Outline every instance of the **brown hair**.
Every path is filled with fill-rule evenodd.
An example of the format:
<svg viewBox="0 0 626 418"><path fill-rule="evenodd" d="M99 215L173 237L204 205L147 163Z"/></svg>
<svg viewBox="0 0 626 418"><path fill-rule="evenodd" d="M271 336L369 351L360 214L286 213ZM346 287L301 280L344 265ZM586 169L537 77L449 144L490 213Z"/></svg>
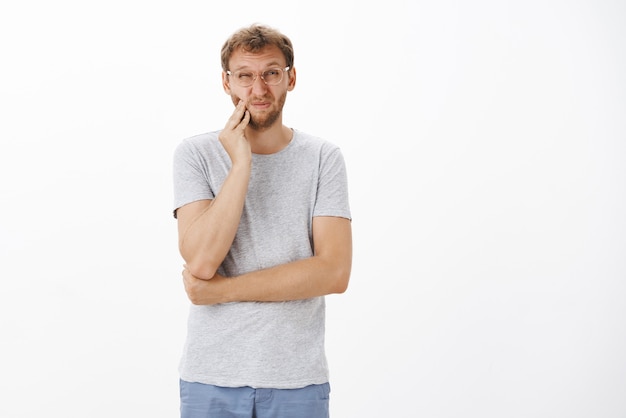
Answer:
<svg viewBox="0 0 626 418"><path fill-rule="evenodd" d="M229 71L229 61L234 51L241 48L249 52L257 52L261 50L266 46L273 45L279 48L285 57L287 66L293 69L294 57L293 46L289 38L281 33L277 30L264 25L254 24L246 28L242 28L233 34L224 44L221 51L221 64L224 71Z"/></svg>

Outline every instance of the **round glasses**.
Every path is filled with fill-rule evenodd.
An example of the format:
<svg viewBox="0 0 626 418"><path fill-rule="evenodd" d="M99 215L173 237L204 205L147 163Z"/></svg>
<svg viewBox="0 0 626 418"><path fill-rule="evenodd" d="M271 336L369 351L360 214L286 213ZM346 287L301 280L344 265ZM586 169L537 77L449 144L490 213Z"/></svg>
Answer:
<svg viewBox="0 0 626 418"><path fill-rule="evenodd" d="M279 84L282 81L284 72L288 71L290 67L288 66L282 69L280 68L271 68L260 73L253 72L246 70L239 70L234 72L226 71L226 74L231 77L232 81L237 85L241 87L249 87L253 85L259 75L265 84L274 86Z"/></svg>

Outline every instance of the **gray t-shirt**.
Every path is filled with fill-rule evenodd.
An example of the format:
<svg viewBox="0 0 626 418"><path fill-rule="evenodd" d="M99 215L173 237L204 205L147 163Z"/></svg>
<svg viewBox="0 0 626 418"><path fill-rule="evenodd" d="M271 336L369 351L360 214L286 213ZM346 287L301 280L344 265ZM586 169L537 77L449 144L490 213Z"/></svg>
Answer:
<svg viewBox="0 0 626 418"><path fill-rule="evenodd" d="M284 302L237 302L206 306L190 305L188 332L180 365L180 376L183 380L229 387L251 386L257 388L296 388L328 382L328 371L324 347L325 304L323 297ZM253 154L251 176L240 224L232 246L218 272L228 277L313 256L312 218L318 216L351 217L348 199L347 178L343 157L338 146L294 129L294 136L289 145L277 153L267 155ZM185 139L177 148L174 155L174 209L198 200L214 198L218 193L230 169L231 161L218 139L219 130Z"/></svg>

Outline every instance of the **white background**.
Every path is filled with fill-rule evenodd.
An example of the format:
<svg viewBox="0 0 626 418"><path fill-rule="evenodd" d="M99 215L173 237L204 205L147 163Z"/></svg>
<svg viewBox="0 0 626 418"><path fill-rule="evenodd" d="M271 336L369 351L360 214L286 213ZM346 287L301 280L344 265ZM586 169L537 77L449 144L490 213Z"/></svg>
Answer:
<svg viewBox="0 0 626 418"><path fill-rule="evenodd" d="M171 158L174 147L185 137L222 127L233 106L221 89L219 51L223 42L234 30L257 21L275 26L293 38L299 83L287 99L284 123L340 144L349 169L354 235L354 268L348 293L328 297L327 347L331 370L332 417L626 417L626 5L619 1L331 1L299 2L12 1L0 7L0 331L0 417L175 417L178 413L177 365L185 330L187 304L180 277L182 261L177 252L175 222L171 214Z"/></svg>

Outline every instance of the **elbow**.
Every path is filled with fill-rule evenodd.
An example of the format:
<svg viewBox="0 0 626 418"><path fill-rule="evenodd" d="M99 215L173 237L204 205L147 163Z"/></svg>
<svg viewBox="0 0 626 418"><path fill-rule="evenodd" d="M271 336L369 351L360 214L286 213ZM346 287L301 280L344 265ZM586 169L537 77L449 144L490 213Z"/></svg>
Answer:
<svg viewBox="0 0 626 418"><path fill-rule="evenodd" d="M347 268L341 268L337 270L333 276L331 293L338 294L342 294L346 292L348 287L351 272L349 267Z"/></svg>
<svg viewBox="0 0 626 418"><path fill-rule="evenodd" d="M201 254L196 251L191 251L184 247L181 242L179 245L179 252L185 262L185 267L194 277L205 280L211 279L216 273L221 263L214 262L211 258Z"/></svg>
<svg viewBox="0 0 626 418"><path fill-rule="evenodd" d="M349 278L349 276L344 279L336 281L333 293L338 294L342 294L346 292L348 288Z"/></svg>
<svg viewBox="0 0 626 418"><path fill-rule="evenodd" d="M218 267L209 262L197 260L190 260L186 265L187 270L196 278L204 280L208 280L214 277L217 271Z"/></svg>

